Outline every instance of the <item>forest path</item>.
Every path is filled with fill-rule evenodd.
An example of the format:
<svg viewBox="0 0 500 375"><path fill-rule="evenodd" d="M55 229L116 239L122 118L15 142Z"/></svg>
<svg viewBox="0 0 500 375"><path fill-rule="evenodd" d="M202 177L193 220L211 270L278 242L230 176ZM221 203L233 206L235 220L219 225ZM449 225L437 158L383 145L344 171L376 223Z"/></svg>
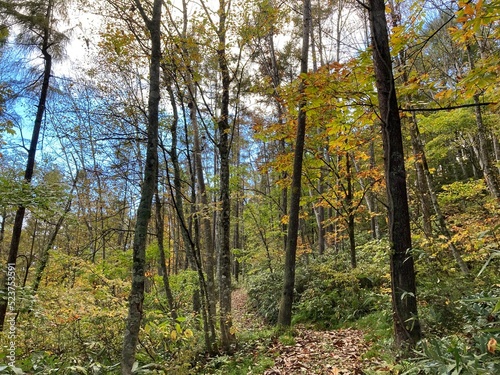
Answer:
<svg viewBox="0 0 500 375"><path fill-rule="evenodd" d="M369 349L370 345L365 339L363 331L352 329L342 329L331 331L319 331L301 326L294 326L296 333L291 344L286 345L277 339L273 340L267 349L269 357L274 358L274 366L266 370L262 375L297 375L301 374L316 375L354 375L363 374L362 368L365 363L360 357ZM252 312L248 304L248 297L245 290L240 288L235 290L232 295L233 320L238 331L249 329L257 329L265 326L261 318Z"/></svg>

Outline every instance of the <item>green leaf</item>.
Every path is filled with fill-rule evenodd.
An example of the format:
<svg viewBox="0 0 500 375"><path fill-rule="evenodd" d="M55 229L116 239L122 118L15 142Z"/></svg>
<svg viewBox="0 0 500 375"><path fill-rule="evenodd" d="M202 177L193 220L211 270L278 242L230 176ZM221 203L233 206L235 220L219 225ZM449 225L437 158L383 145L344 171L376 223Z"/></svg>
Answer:
<svg viewBox="0 0 500 375"><path fill-rule="evenodd" d="M494 308L492 312L492 313L496 313L500 311L500 299L499 299Z"/></svg>

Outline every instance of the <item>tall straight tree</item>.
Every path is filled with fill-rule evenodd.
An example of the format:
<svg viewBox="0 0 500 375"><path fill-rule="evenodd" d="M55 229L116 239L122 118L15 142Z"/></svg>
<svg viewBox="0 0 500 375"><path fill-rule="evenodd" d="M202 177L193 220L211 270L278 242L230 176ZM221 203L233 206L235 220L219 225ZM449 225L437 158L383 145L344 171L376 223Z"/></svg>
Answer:
<svg viewBox="0 0 500 375"><path fill-rule="evenodd" d="M136 350L143 312L143 306L145 282L146 252L146 246L148 226L152 208L152 201L157 184L158 148L158 134L160 90L161 40L161 22L162 0L154 0L152 6L151 17L140 0L135 0L134 4L139 11L149 34L151 45L149 68L149 82L147 141L146 160L144 166L144 178L141 190L141 196L137 214L133 244L133 264L132 287L129 298L129 306L123 344L121 366L122 374L127 375L132 374L132 370L135 359Z"/></svg>
<svg viewBox="0 0 500 375"><path fill-rule="evenodd" d="M230 89L231 77L227 60L226 41L226 30L227 13L231 4L226 4L226 0L219 0L219 24L217 32L219 43L219 47L217 51L218 63L222 79L220 116L217 122L219 136L218 147L220 159L220 181L219 198L221 205L219 224L219 232L220 246L218 256L220 317L221 343L224 350L228 351L235 338L232 332L231 305L231 265L230 232L231 227L230 216L231 205L230 198L230 167L231 129L229 121Z"/></svg>
<svg viewBox="0 0 500 375"><path fill-rule="evenodd" d="M290 200L290 210L287 235L285 261L284 280L280 304L278 320L278 325L282 327L286 327L291 325L293 298L294 293L297 240L299 225L299 218L301 191L301 184L303 157L305 140L306 124L305 100L301 99L299 106L299 110L297 124L296 141L294 153L293 170ZM301 60L301 74L306 74L308 69L309 40L311 23L311 4L310 0L304 0L303 7L303 28ZM305 85L304 78L301 77L302 81L300 87L301 94L305 92Z"/></svg>
<svg viewBox="0 0 500 375"><path fill-rule="evenodd" d="M384 0L369 0L368 5L372 37L372 46L379 106L379 114L382 127L382 132L385 162L385 175L387 190L389 222L389 237L391 248L390 263L393 316L396 346L401 347L406 345L413 346L421 337L421 331L417 313L415 272L414 261L411 252L412 246L406 180L405 161L403 149L402 134L390 52Z"/></svg>
<svg viewBox="0 0 500 375"><path fill-rule="evenodd" d="M45 112L47 99L50 83L53 56L52 51L58 47L65 38L63 34L56 31L54 27L55 21L54 14L56 5L55 0L36 2L0 2L0 14L14 18L23 28L20 34L21 44L35 47L40 50L44 63L41 86L31 139L24 176L24 183L30 184L34 173L36 153L38 145L39 137ZM7 263L15 266L17 260L26 209L25 205L19 205L15 216L10 248ZM0 299L0 329L3 329L7 305L7 300ZM1 285L2 291L6 290L5 279Z"/></svg>

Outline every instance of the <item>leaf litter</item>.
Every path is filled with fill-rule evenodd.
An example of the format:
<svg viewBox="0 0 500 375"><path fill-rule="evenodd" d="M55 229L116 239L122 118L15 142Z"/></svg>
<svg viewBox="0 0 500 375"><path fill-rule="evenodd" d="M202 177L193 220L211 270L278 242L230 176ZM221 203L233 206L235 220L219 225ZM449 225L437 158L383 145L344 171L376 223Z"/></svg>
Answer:
<svg viewBox="0 0 500 375"><path fill-rule="evenodd" d="M318 331L302 326L294 327L295 334L291 343L283 343L278 338L274 338L267 348L267 355L274 359L274 365L264 371L263 375L299 375L303 374L314 375L360 375L364 373L362 369L365 364L361 356L368 351L370 345L364 338L364 333L359 330L349 328L330 331ZM233 320L238 329L258 329L263 327L264 323L248 310L247 296L244 290L238 289L233 292Z"/></svg>

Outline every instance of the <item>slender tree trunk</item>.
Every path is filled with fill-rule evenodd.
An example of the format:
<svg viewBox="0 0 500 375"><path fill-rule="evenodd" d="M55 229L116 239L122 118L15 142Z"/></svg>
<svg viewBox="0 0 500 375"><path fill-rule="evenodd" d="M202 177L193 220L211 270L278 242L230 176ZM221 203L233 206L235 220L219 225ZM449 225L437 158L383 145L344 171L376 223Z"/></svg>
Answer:
<svg viewBox="0 0 500 375"><path fill-rule="evenodd" d="M353 198L353 192L351 166L350 156L349 153L346 153L346 167L347 177L346 175L347 182L346 199L348 234L349 238L350 252L350 262L353 269L357 267L356 253L355 230L355 218Z"/></svg>
<svg viewBox="0 0 500 375"><path fill-rule="evenodd" d="M417 313L414 261L411 252L412 247L406 181L405 161L400 120L390 53L385 10L385 4L383 0L369 0L369 12L371 28L374 63L379 104L380 118L382 125L382 133L385 157L385 175L387 188L389 223L389 238L391 246L390 264L391 268L391 282L393 313L396 346L401 347L408 345L413 346L421 337L421 331Z"/></svg>
<svg viewBox="0 0 500 375"><path fill-rule="evenodd" d="M432 238L431 205L429 196L429 192L422 160L425 156L423 146L418 135L418 129L413 117L410 120L410 134L413 152L415 160L414 164L416 173L418 194L422 211L422 222L424 234L429 238Z"/></svg>
<svg viewBox="0 0 500 375"><path fill-rule="evenodd" d="M49 90L52 64L52 57L50 53L49 54L52 17L53 2L50 0L47 6L47 10L45 16L45 25L43 29L43 37L41 47L44 63L43 79L33 129L24 177L24 183L30 184L33 176L35 163L36 152L43 119L45 112L48 90ZM7 267L16 267L17 260L26 207L19 205L15 216L9 254L7 261ZM3 330L4 323L7 310L7 300L0 298L0 330ZM2 271L1 286L4 297L6 295L7 287L7 279Z"/></svg>
<svg viewBox="0 0 500 375"><path fill-rule="evenodd" d="M0 256L2 255L3 251L3 242L5 234L5 227L7 215L7 211L6 208L3 208L1 216L2 216L2 218L0 224Z"/></svg>
<svg viewBox="0 0 500 375"><path fill-rule="evenodd" d="M203 169L201 154L202 154L199 131L196 113L197 112L194 94L194 86L190 90L190 100L189 104L191 125L193 130L193 145L194 167L196 174L196 178L198 189L198 197L200 201L202 214L201 221L203 240L202 244L206 260L205 263L205 268L207 280L207 287L210 319L214 325L216 323L212 320L216 317L216 298L215 275L215 261L214 242L212 234L212 225L208 198Z"/></svg>
<svg viewBox="0 0 500 375"><path fill-rule="evenodd" d="M495 159L495 163L498 167L497 168L498 172L496 173L500 173L500 163L499 165L500 159L500 145L498 139L498 137L494 134L492 134L492 139L494 154Z"/></svg>
<svg viewBox="0 0 500 375"><path fill-rule="evenodd" d="M241 150L240 127L238 123L236 130L236 142L232 142L236 149L233 152L234 164L236 167L237 188L238 194L233 200L233 213L234 217L233 240L233 249L241 250L242 248L240 228L241 218L241 201L239 192L243 191L241 177L239 172L240 166ZM239 267L239 260L237 256L233 255L232 260L232 272L235 282L238 283L240 270Z"/></svg>
<svg viewBox="0 0 500 375"><path fill-rule="evenodd" d="M199 283L199 289L194 291L193 300L193 310L198 313L201 310L204 326L205 340L206 347L211 353L215 351L215 328L211 317L209 305L210 305L210 297L209 297L201 260L194 241L191 235L188 222L185 217L181 181L181 173L178 160L177 147L177 131L178 115L173 90L169 87L166 88L169 93L174 114L171 129L171 148L169 152L174 171L174 182L173 191L171 190L172 201L176 212L185 249L188 265L197 272Z"/></svg>
<svg viewBox="0 0 500 375"><path fill-rule="evenodd" d="M285 258L284 283L283 286L278 319L278 325L282 327L287 327L291 325L292 315L292 307L294 294L297 239L299 224L299 219L301 188L302 166L305 140L306 122L305 101L301 99L298 117L295 149L294 154L293 170L290 201L290 211L287 236L287 244ZM309 28L311 24L311 4L310 0L304 0L302 52L301 55L301 73L305 74L308 70L309 37L310 33ZM300 92L304 94L305 88L305 82L301 81Z"/></svg>
<svg viewBox="0 0 500 375"><path fill-rule="evenodd" d="M461 252L453 242L452 239L452 235L448 228L446 221L443 215L438 201L433 179L429 169L423 144L421 140L415 113L413 113L410 125L410 133L415 156L416 156L416 161L423 174L425 192L432 204L438 222L438 226L441 232L447 239L449 250L463 273L468 274L469 270L461 256Z"/></svg>
<svg viewBox="0 0 500 375"><path fill-rule="evenodd" d="M378 239L380 238L378 221L376 213L377 211L376 199L371 187L375 182L373 178L369 176L367 184L363 178L359 178L359 182L363 191L367 191L364 196L365 200L370 216L370 221L371 235L372 239ZM370 169L375 169L375 162L374 143L372 140L370 143ZM357 173L361 172L354 158L353 158L353 164Z"/></svg>
<svg viewBox="0 0 500 375"><path fill-rule="evenodd" d="M284 114L282 102L278 90L281 83L281 79L274 44L274 37L275 31L274 26L271 26L270 32L267 36L270 51L271 69L271 77L273 85L273 96L276 106L278 122L279 126L283 124L283 118ZM281 223L281 227L283 235L283 249L286 250L286 242L287 224L282 220L282 217L286 216L288 212L288 189L285 183L281 190L280 201L281 215L280 219ZM282 138L279 142L279 150L282 154L286 154L286 141ZM281 174L281 179L284 180L288 177L287 171L283 171Z"/></svg>
<svg viewBox="0 0 500 375"><path fill-rule="evenodd" d="M211 327L215 327L216 307L215 259L214 238L212 234L212 222L210 216L209 200L206 187L202 161L202 150L197 115L198 109L196 101L196 87L194 83L194 73L190 63L190 56L185 42L183 45L183 52L188 68L187 83L188 95L188 104L190 121L193 132L193 145L194 173L198 191L198 197L201 210L201 221L203 241L197 238L197 248L205 255L205 268L208 299L208 317ZM183 0L183 22L182 37L186 42L188 39L188 5L186 0ZM215 341L211 346L215 346Z"/></svg>
<svg viewBox="0 0 500 375"><path fill-rule="evenodd" d="M219 136L218 147L220 159L220 169L219 174L220 178L219 201L221 206L220 210L218 238L219 244L218 262L220 317L221 340L222 348L226 351L230 351L232 345L235 341L235 336L232 328L231 307L231 257L230 240L231 218L230 213L231 209L230 194L230 138L231 128L229 122L229 112L230 96L229 92L231 80L226 51L226 31L227 5L225 0L219 0L219 23L218 32L219 47L217 51L219 69L222 77L221 96L221 111L220 116L217 122Z"/></svg>
<svg viewBox="0 0 500 375"><path fill-rule="evenodd" d="M490 148L488 139L486 126L485 126L483 121L480 103L480 99L478 94L473 96L474 103L476 106L474 107L477 127L477 136L479 141L478 148L478 157L486 184L491 195L498 200L500 200L500 184L498 174L498 169L493 167L493 165L490 154ZM470 46L467 44L467 53L471 69L474 69L475 65Z"/></svg>
<svg viewBox="0 0 500 375"><path fill-rule="evenodd" d="M133 255L132 286L129 298L129 307L123 343L121 367L123 375L131 375L134 362L143 312L143 307L145 280L146 254L145 253L147 241L148 227L152 209L152 201L157 185L158 155L158 134L160 91L161 38L160 28L161 24L161 14L162 0L154 0L151 20L146 14L140 0L135 0L135 5L139 10L150 35L151 43L151 51L149 71L149 91L148 108L147 145L146 158L144 168L144 179L141 189L141 197L137 211L137 215L133 245Z"/></svg>
<svg viewBox="0 0 500 375"><path fill-rule="evenodd" d="M324 207L317 207L313 206L313 211L315 218L318 234L317 242L318 244L318 255L323 255L325 250L325 229L323 223L325 219L324 214ZM316 190L319 195L323 197L323 187L321 181L319 181ZM309 193L312 199L313 196L313 191L309 189Z"/></svg>
<svg viewBox="0 0 500 375"><path fill-rule="evenodd" d="M71 207L73 196L73 192L76 187L76 180L75 178L70 194L70 196L66 205L63 213L58 220L55 227L53 232L40 258L39 264L35 274L35 278L32 289L35 294L38 289L45 269L48 263L49 259L49 252L53 245L57 237L59 231L67 215L71 209Z"/></svg>
<svg viewBox="0 0 500 375"><path fill-rule="evenodd" d="M167 301L169 307L172 320L176 322L177 316L178 317L171 288L170 285L168 272L166 264L165 248L164 243L164 215L162 207L162 203L157 189L155 197L156 211L156 231L158 243L159 253L159 260L161 272L162 279Z"/></svg>

